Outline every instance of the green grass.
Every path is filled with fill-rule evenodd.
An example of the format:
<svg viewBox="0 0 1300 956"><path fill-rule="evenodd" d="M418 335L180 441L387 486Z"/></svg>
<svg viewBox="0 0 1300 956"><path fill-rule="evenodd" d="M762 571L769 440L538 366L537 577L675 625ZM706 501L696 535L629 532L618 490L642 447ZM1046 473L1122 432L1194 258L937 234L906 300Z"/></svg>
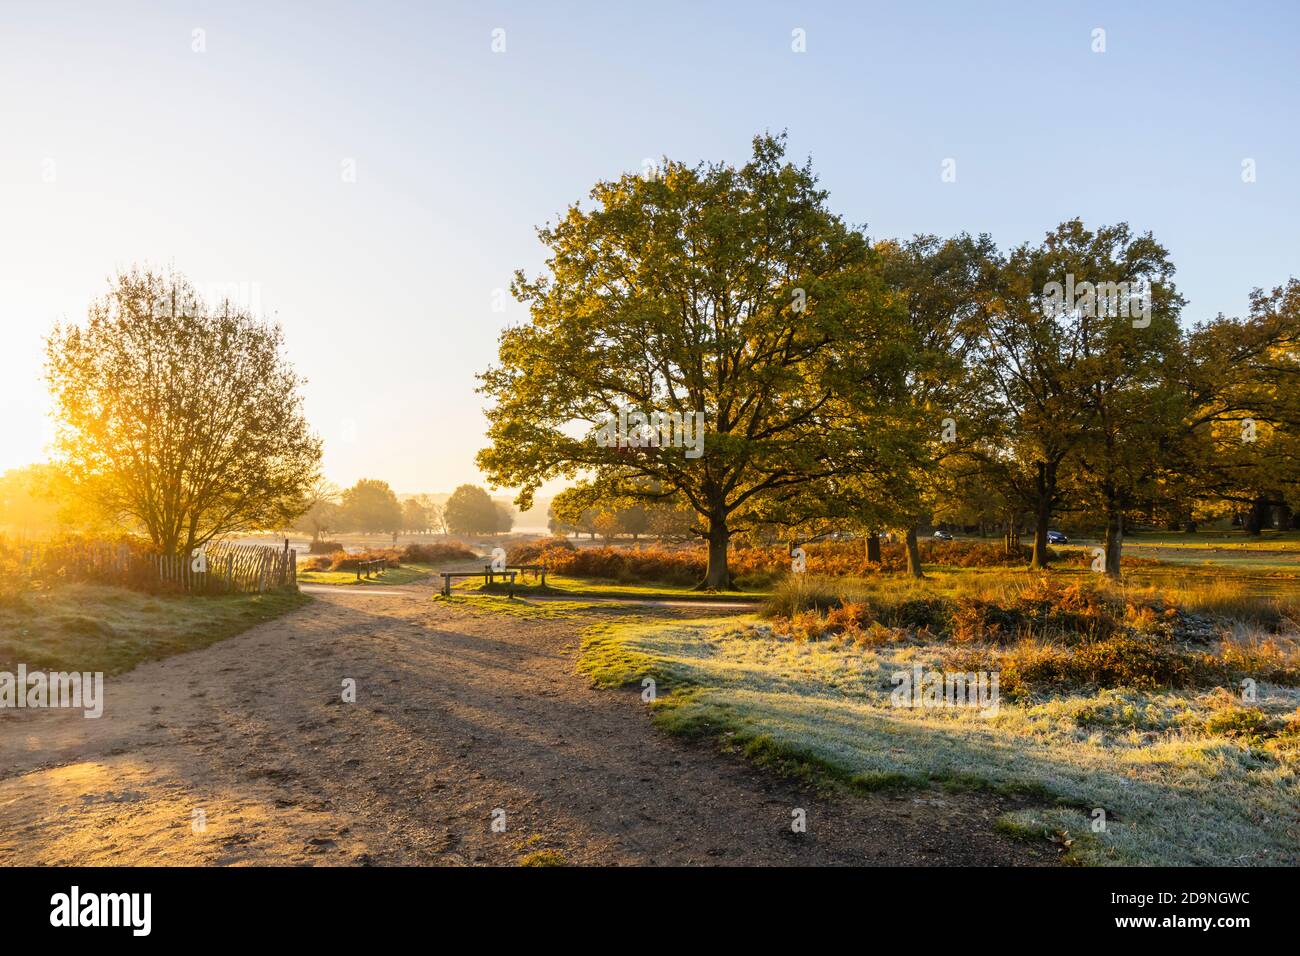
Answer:
<svg viewBox="0 0 1300 956"><path fill-rule="evenodd" d="M1228 532L1166 533L1141 533L1125 537L1124 550L1127 555L1153 558L1177 568L1192 567L1205 571L1256 572L1274 572L1300 575L1300 531L1265 531L1258 537L1250 537L1239 531Z"/></svg>
<svg viewBox="0 0 1300 956"><path fill-rule="evenodd" d="M673 671L666 663L665 648L654 646L654 632L660 628L675 629L679 622L673 621L651 626L643 620L633 617L596 625L585 629L577 669L599 687L614 688L638 683L645 678L652 678L665 689L672 683Z"/></svg>
<svg viewBox="0 0 1300 956"><path fill-rule="evenodd" d="M390 586L407 584L427 578L435 570L433 566L421 564L404 564L396 568L390 568L377 572L373 572L369 578L362 576L359 580L355 571L298 571L298 582L303 583L343 586L352 586L381 585Z"/></svg>
<svg viewBox="0 0 1300 956"><path fill-rule="evenodd" d="M619 605L568 600L529 601L521 598L511 599L502 594L487 593L477 590L456 589L449 598L435 592L433 601L475 613L501 615L531 619L571 619L585 612L593 612L609 614L622 614L626 612Z"/></svg>
<svg viewBox="0 0 1300 956"><path fill-rule="evenodd" d="M1256 865L1300 863L1300 818L1295 754L1266 747L1252 734L1263 724L1281 725L1300 705L1300 689L1259 684L1257 704L1242 709L1225 689L1191 691L1081 690L1009 703L1004 699L996 716L981 716L969 710L911 709L890 706L891 675L917 664L939 668L945 645L916 640L870 649L837 639L802 643L785 638L755 617L597 625L586 632L579 669L600 686L634 685L651 676L661 692L652 710L656 725L671 733L715 738L764 765L810 779L829 778L862 790L939 785L1035 795L1037 806L1004 816L1000 828L1035 840L1046 836L1068 847L1066 862L1094 865ZM1092 832L1095 809L1106 812L1106 831Z"/></svg>
<svg viewBox="0 0 1300 956"><path fill-rule="evenodd" d="M1266 530L1256 537L1251 537L1240 531L1206 531L1189 533L1179 532L1143 532L1131 533L1125 537L1125 546L1142 547L1258 550L1283 550L1300 552L1300 531L1280 531Z"/></svg>
<svg viewBox="0 0 1300 956"><path fill-rule="evenodd" d="M49 591L26 593L0 607L0 669L11 671L20 661L32 669L71 670L115 674L129 670L140 663L207 646L307 604L312 598L293 591L215 597L155 596L113 587L70 583Z"/></svg>

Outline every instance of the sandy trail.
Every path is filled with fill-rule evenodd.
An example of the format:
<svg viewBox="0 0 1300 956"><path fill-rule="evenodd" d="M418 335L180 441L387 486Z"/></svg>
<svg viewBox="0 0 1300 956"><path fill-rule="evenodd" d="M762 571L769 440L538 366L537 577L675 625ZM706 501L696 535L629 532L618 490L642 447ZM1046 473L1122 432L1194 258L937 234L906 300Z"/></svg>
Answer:
<svg viewBox="0 0 1300 956"><path fill-rule="evenodd" d="M593 690L573 670L580 624L568 619L532 619L482 614L432 602L427 584L376 592L350 587L320 593L308 607L208 648L147 665L105 682L106 714L96 721L68 712L8 711L0 715L0 865L513 864L532 851L550 849L579 864L1041 864L1055 861L1050 850L1026 846L994 832L992 822L1008 804L990 795L909 794L846 799L823 797L702 745L667 738L653 729L637 693ZM791 833L791 810L806 809L808 833ZM343 679L356 681L357 702L342 702ZM497 810L504 811L504 833L491 826Z"/></svg>

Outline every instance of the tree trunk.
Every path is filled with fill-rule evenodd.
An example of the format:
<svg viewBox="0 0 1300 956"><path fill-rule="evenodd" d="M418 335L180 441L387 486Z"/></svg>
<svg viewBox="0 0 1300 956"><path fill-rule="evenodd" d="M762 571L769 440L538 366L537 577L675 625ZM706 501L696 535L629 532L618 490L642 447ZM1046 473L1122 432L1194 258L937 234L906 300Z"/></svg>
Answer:
<svg viewBox="0 0 1300 956"><path fill-rule="evenodd" d="M1270 503L1267 497L1261 496L1254 500L1244 522L1246 533L1251 536L1259 536L1270 516Z"/></svg>
<svg viewBox="0 0 1300 956"><path fill-rule="evenodd" d="M1294 525L1295 514L1289 503L1283 502L1277 506L1277 528L1284 531L1291 529Z"/></svg>
<svg viewBox="0 0 1300 956"><path fill-rule="evenodd" d="M882 560L881 553L881 544L879 532L871 532L866 539L866 562L879 564Z"/></svg>
<svg viewBox="0 0 1300 956"><path fill-rule="evenodd" d="M1030 568L1036 570L1046 570L1049 563L1047 537L1051 516L1050 504L1044 499L1037 506L1035 517L1035 534L1032 558Z"/></svg>
<svg viewBox="0 0 1300 956"><path fill-rule="evenodd" d="M907 574L914 578L924 578L918 544L916 527L912 525L907 529L905 537L907 560Z"/></svg>
<svg viewBox="0 0 1300 956"><path fill-rule="evenodd" d="M705 579L696 589L730 589L731 581L728 565L729 530L726 523L726 518L721 516L712 516L710 520L708 535L708 564Z"/></svg>
<svg viewBox="0 0 1300 956"><path fill-rule="evenodd" d="M1108 509L1105 545L1105 573L1107 577L1117 580L1121 577L1121 557L1123 537L1123 514L1116 506Z"/></svg>

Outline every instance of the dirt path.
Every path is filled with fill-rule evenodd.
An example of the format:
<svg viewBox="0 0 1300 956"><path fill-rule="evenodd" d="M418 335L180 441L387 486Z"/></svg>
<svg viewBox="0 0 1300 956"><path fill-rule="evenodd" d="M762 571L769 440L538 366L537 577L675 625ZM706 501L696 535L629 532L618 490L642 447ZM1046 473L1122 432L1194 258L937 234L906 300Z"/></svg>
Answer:
<svg viewBox="0 0 1300 956"><path fill-rule="evenodd" d="M1007 806L995 797L930 793L841 800L816 795L703 745L687 744L654 732L637 694L596 691L573 672L579 631L573 620L489 616L432 602L428 585L373 592L343 587L287 617L208 648L147 665L105 683L106 712L99 721L64 712L8 711L0 716L0 864L514 864L526 853L549 849L581 864L1051 864L1054 855L995 834L991 823ZM789 829L794 807L807 813L808 833L798 836ZM341 701L344 678L356 681L357 703ZM496 810L504 811L505 832L493 832Z"/></svg>

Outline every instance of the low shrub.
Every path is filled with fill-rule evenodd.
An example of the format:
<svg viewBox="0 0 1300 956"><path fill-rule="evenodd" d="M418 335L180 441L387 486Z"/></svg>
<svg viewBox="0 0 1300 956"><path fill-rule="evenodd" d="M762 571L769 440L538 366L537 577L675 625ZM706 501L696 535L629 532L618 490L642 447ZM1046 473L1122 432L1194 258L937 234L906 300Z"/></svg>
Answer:
<svg viewBox="0 0 1300 956"><path fill-rule="evenodd" d="M795 613L789 620L788 625L789 634L797 641L806 640L818 640L832 633L832 627L824 616L816 610L806 610Z"/></svg>
<svg viewBox="0 0 1300 956"><path fill-rule="evenodd" d="M1237 687L1244 678L1300 687L1300 655L1271 641L1247 647L1227 642L1216 652L1186 650L1163 638L1131 633L1117 633L1105 638L1070 645L1028 638L1002 651L985 645L956 648L946 656L944 665L958 670L970 669L1000 671L1002 689L1013 697L1032 692L1080 688L1188 689L1210 687Z"/></svg>
<svg viewBox="0 0 1300 956"><path fill-rule="evenodd" d="M1124 605L1109 600L1099 591L1097 583L1089 579L1081 579L1067 585L1046 575L1041 575L1018 595L1015 608L1025 619L1027 631L1045 637L1060 637L1070 640L1098 640L1107 638L1123 628Z"/></svg>
<svg viewBox="0 0 1300 956"><path fill-rule="evenodd" d="M1293 686L1300 685L1300 657L1294 647L1285 646L1272 638L1243 640L1224 640L1218 656L1235 679L1249 678L1260 681Z"/></svg>
<svg viewBox="0 0 1300 956"><path fill-rule="evenodd" d="M799 576L787 578L779 582L764 602L760 611L764 616L774 618L788 618L808 610L830 612L847 604L839 589L822 579ZM856 620L861 623L868 618L865 614Z"/></svg>
<svg viewBox="0 0 1300 956"><path fill-rule="evenodd" d="M893 626L940 633L949 631L952 609L951 603L941 598L910 598L877 609L877 617L881 622Z"/></svg>
<svg viewBox="0 0 1300 956"><path fill-rule="evenodd" d="M660 545L621 547L577 548L567 539L554 538L533 542L511 550L511 563L544 563L554 573L631 583L693 584L703 579L707 564L707 550L702 544L671 548ZM870 577L886 572L899 572L907 566L904 544L896 542L882 544L882 560L878 563L866 561L864 540L815 542L803 545L808 577ZM1028 548L1008 556L1000 543L967 540L951 541L924 539L918 544L922 563L963 568L1023 566L1029 562ZM787 546L736 547L729 553L728 564L732 576L752 587L778 583L791 571L791 557Z"/></svg>
<svg viewBox="0 0 1300 956"><path fill-rule="evenodd" d="M1005 608L990 601L974 598L959 598L951 616L950 637L955 643L981 643L1006 644L1018 639L1023 635L1030 623L1017 608Z"/></svg>
<svg viewBox="0 0 1300 956"><path fill-rule="evenodd" d="M309 554L316 555L329 555L345 550L340 542L333 541L329 541L322 539L316 539L311 542L309 546Z"/></svg>
<svg viewBox="0 0 1300 956"><path fill-rule="evenodd" d="M539 559L552 573L629 583L693 584L703 579L708 559L703 549L673 551L659 546L630 548L607 547L575 549L571 547L553 546L541 551Z"/></svg>
<svg viewBox="0 0 1300 956"><path fill-rule="evenodd" d="M1149 640L1126 635L1070 646L1030 639L1000 651L984 646L956 649L945 657L944 666L956 670L986 670L1000 673L1001 690L1013 699L1034 692L1060 691L1075 688L1132 688L1144 690L1214 686L1226 680L1226 668L1209 655L1192 654Z"/></svg>
<svg viewBox="0 0 1300 956"><path fill-rule="evenodd" d="M1257 708L1229 706L1219 709L1206 718L1204 726L1207 733L1232 737L1259 738L1273 730L1269 717Z"/></svg>
<svg viewBox="0 0 1300 956"><path fill-rule="evenodd" d="M334 571L356 571L360 569L363 562L381 560L384 568L395 568L401 565L401 553L396 549L373 549L354 553L338 552L332 555L329 570Z"/></svg>
<svg viewBox="0 0 1300 956"><path fill-rule="evenodd" d="M477 559L478 555L473 550L458 542L439 542L435 543L410 543L400 550L400 560L407 563L431 564L443 561L460 561ZM515 561L512 556L512 563L520 563Z"/></svg>
<svg viewBox="0 0 1300 956"><path fill-rule="evenodd" d="M539 560L547 550L557 549L564 551L577 551L575 545L568 539L564 537L550 537L527 542L512 548L507 552L510 564L531 564L544 563Z"/></svg>

